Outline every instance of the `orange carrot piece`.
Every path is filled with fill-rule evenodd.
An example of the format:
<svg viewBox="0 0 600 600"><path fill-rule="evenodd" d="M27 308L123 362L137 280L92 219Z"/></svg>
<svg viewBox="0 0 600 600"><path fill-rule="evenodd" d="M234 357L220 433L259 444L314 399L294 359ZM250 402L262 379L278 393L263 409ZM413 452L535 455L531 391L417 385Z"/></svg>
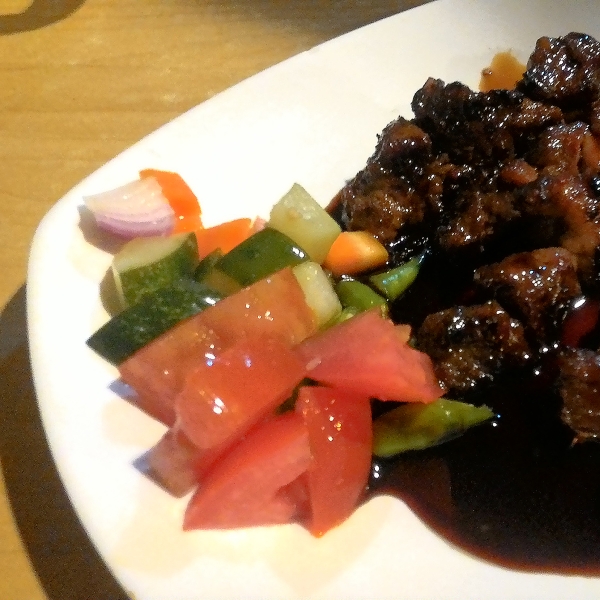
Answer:
<svg viewBox="0 0 600 600"><path fill-rule="evenodd" d="M387 262L389 256L385 247L371 234L365 231L345 231L340 233L333 243L324 262L323 266L332 272L335 276L358 274L383 265Z"/></svg>
<svg viewBox="0 0 600 600"><path fill-rule="evenodd" d="M140 178L153 177L156 179L169 203L175 212L176 220L173 233L192 231L202 228L200 204L196 196L183 179L178 173L153 169L145 169L140 172Z"/></svg>
<svg viewBox="0 0 600 600"><path fill-rule="evenodd" d="M224 254L236 246L250 236L253 230L252 222L250 218L240 218L211 227L197 230L196 235L199 255L201 259L209 254L216 249L220 249Z"/></svg>

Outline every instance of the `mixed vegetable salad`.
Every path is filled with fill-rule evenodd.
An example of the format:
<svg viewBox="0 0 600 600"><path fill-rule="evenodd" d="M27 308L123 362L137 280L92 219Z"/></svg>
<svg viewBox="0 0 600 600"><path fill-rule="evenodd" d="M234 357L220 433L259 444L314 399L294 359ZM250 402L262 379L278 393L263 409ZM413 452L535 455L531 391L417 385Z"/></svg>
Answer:
<svg viewBox="0 0 600 600"><path fill-rule="evenodd" d="M318 537L348 518L361 501L368 484L372 456L388 457L434 445L494 416L491 410L445 399L428 356L410 346L410 326L394 323L388 316L388 306L418 277L419 259L388 269L388 250L367 231L346 231L297 183L273 206L268 220L244 218L204 228L197 198L178 174L145 169L138 179L120 188L85 198L85 206L92 212L99 227L125 239L111 266L120 307L88 340L88 346L118 368L120 378L136 392L135 402L142 410L167 426L164 436L135 464L173 496L189 496L183 528L232 528L296 522ZM389 407L374 419L372 405L374 398Z"/></svg>

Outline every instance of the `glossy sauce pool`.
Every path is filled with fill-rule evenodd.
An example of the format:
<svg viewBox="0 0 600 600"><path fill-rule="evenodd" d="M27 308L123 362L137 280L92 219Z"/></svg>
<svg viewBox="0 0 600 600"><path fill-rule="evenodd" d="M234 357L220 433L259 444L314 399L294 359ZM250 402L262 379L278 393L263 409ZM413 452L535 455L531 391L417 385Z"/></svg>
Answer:
<svg viewBox="0 0 600 600"><path fill-rule="evenodd" d="M469 430L463 436L427 450L407 453L396 458L374 461L368 495L391 494L405 501L426 524L449 541L472 554L500 565L515 569L566 574L600 575L600 444L591 442L572 445L573 433L560 419L561 400L555 388L556 372L551 350L536 364L495 382L464 400L491 407L497 416L495 420ZM427 314L453 304L462 304L465 277L442 265L432 266L426 261L418 278L391 311L394 320L417 326ZM588 309L587 303L576 302L564 322L563 328L572 330L581 312ZM598 343L598 328L588 336L595 348Z"/></svg>
<svg viewBox="0 0 600 600"><path fill-rule="evenodd" d="M496 421L471 430L461 437L426 451L408 453L394 460L374 462L369 494L392 494L405 501L426 524L451 542L472 554L500 565L522 570L573 574L600 575L600 444L586 443L571 447L572 436L560 422L557 409L549 412L542 405L558 409L557 399L549 392L540 393L534 377L527 381L519 379L489 391L486 401L500 415Z"/></svg>

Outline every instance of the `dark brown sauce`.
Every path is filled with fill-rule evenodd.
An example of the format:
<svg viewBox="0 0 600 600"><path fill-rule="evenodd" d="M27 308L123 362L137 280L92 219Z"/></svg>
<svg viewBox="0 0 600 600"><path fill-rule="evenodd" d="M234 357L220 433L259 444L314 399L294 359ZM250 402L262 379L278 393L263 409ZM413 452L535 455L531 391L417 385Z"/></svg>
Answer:
<svg viewBox="0 0 600 600"><path fill-rule="evenodd" d="M511 90L522 77L527 68L510 52L500 52L495 55L492 60L490 66L482 70L479 87L480 92L487 92L494 89L504 89Z"/></svg>
<svg viewBox="0 0 600 600"><path fill-rule="evenodd" d="M469 431L461 437L425 451L408 453L392 460L374 461L369 495L391 494L405 501L424 522L447 540L471 554L505 567L526 571L589 575L600 575L600 444L590 443L572 445L573 434L560 420L561 401L553 386L555 375L551 351L534 367L506 378L464 400L490 406L498 416L496 420ZM448 277L434 295L428 293L422 282L394 309L397 320L418 323L421 317L461 295L459 289ZM433 271L427 278L441 283ZM573 311L568 318L578 318Z"/></svg>
<svg viewBox="0 0 600 600"><path fill-rule="evenodd" d="M562 430L558 420L536 418L535 407L540 402L551 402L552 398L536 395L530 386L518 385L503 396L498 421L471 431L460 438L418 454L406 455L394 461L375 463L371 494L389 493L403 499L425 523L451 542L470 553L486 560L514 569L565 574L600 575L600 447L589 443L571 447L569 433Z"/></svg>

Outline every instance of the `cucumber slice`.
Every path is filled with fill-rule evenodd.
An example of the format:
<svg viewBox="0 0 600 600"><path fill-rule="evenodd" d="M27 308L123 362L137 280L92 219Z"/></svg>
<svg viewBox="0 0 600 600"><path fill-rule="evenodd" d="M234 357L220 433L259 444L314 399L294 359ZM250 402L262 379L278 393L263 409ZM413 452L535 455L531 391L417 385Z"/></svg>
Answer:
<svg viewBox="0 0 600 600"><path fill-rule="evenodd" d="M118 365L135 352L181 321L213 305L221 299L221 295L205 285L191 280L180 280L165 287L146 294L139 302L116 315L87 340L87 345L112 364Z"/></svg>
<svg viewBox="0 0 600 600"><path fill-rule="evenodd" d="M308 260L308 254L286 235L269 227L267 227L252 235L227 253L216 263L215 268L236 281L243 286L247 286L276 272L288 266L294 266Z"/></svg>
<svg viewBox="0 0 600 600"><path fill-rule="evenodd" d="M290 190L272 208L269 219L269 226L287 235L304 249L309 255L312 261L322 264L333 242L342 230L338 224L303 187L295 183Z"/></svg>
<svg viewBox="0 0 600 600"><path fill-rule="evenodd" d="M215 249L207 255L200 261L195 270L194 275L194 279L199 282L204 280L210 273L214 268L217 263L223 256L223 252L219 249Z"/></svg>
<svg viewBox="0 0 600 600"><path fill-rule="evenodd" d="M216 249L203 258L196 269L194 275L194 279L204 284L225 296L233 294L243 288L238 282L228 275L216 268L218 262L223 257L223 253L220 249Z"/></svg>
<svg viewBox="0 0 600 600"><path fill-rule="evenodd" d="M132 239L114 257L112 267L115 284L122 308L126 308L137 303L147 294L165 286L181 278L192 278L199 261L196 238L194 233L183 233L170 236L156 236Z"/></svg>
<svg viewBox="0 0 600 600"><path fill-rule="evenodd" d="M323 327L338 317L342 310L342 306L329 278L320 265L311 261L308 261L293 267L293 272L301 287L305 296L306 302L314 314L319 328Z"/></svg>

